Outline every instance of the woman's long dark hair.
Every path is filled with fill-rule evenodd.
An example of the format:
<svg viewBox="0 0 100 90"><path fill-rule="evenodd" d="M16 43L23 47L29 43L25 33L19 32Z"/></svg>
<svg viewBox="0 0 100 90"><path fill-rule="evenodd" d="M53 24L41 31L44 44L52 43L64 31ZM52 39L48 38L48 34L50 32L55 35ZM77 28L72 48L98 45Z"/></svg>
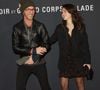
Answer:
<svg viewBox="0 0 100 90"><path fill-rule="evenodd" d="M83 20L81 16L79 14L76 7L72 4L65 4L61 6L63 7L62 8L66 9L72 16L72 21L76 29L77 28L79 30L82 28ZM63 24L66 25L66 21L64 20L63 19Z"/></svg>

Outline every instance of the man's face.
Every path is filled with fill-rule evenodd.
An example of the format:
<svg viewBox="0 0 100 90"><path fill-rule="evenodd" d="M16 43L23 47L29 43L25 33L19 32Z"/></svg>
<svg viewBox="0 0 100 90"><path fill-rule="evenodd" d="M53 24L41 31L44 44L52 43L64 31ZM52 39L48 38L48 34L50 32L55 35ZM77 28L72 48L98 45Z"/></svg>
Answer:
<svg viewBox="0 0 100 90"><path fill-rule="evenodd" d="M26 8L23 13L24 18L29 19L27 20L32 20L35 14L35 7L31 6L30 6Z"/></svg>

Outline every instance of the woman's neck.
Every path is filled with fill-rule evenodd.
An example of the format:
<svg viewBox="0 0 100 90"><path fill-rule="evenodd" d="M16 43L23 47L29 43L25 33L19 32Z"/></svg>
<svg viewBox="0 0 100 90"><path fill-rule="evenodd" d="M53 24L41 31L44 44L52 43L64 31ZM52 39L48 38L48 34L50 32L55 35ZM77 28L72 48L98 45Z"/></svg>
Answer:
<svg viewBox="0 0 100 90"><path fill-rule="evenodd" d="M68 33L71 37L72 35L72 30L74 29L74 25L71 19L67 20L67 25L66 26L68 29Z"/></svg>
<svg viewBox="0 0 100 90"><path fill-rule="evenodd" d="M66 27L67 26L73 25L72 19L69 19L65 22L67 22L66 25L67 23Z"/></svg>

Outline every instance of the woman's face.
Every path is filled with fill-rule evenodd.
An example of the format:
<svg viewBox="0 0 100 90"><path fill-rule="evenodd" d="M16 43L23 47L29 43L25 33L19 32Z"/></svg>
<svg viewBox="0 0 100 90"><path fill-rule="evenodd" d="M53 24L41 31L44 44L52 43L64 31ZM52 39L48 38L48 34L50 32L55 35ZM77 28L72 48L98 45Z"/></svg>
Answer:
<svg viewBox="0 0 100 90"><path fill-rule="evenodd" d="M63 20L67 20L72 19L72 17L70 13L64 8L63 7L61 11L61 15L63 19Z"/></svg>

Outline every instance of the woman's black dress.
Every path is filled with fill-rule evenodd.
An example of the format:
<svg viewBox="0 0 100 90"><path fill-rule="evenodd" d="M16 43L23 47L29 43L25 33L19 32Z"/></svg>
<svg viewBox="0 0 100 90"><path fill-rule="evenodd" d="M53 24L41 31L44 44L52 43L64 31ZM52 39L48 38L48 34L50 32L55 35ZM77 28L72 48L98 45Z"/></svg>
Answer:
<svg viewBox="0 0 100 90"><path fill-rule="evenodd" d="M89 49L88 40L87 34L85 28L84 24L80 30L79 30L75 28L74 28L72 32L72 36L71 37L68 33L68 29L62 24L59 24L56 28L55 32L54 33L51 37L50 40L50 44L52 44L56 42L57 41L58 41L59 47L59 59L58 63L59 75L61 77L66 77L70 78L79 77L83 76L82 77L86 76L86 71L84 67L83 69L83 64L90 64L91 62L91 58Z"/></svg>

